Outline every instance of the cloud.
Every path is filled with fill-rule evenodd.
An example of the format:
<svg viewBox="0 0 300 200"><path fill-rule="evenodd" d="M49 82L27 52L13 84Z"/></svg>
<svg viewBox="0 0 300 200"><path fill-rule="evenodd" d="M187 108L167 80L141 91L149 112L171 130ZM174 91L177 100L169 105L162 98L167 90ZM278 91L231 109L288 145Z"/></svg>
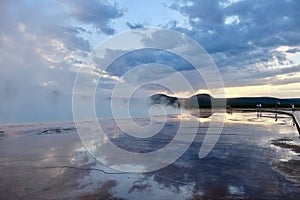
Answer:
<svg viewBox="0 0 300 200"><path fill-rule="evenodd" d="M82 0L68 1L63 0L60 2L62 2L68 6L70 13L70 15L76 19L77 20L85 24L91 24L95 26L98 30L108 35L111 35L115 33L115 30L109 25L112 19L121 18L119 17L123 16L123 12L118 9L116 3L115 5L111 5L103 2L104 1L92 0L86 1Z"/></svg>
<svg viewBox="0 0 300 200"><path fill-rule="evenodd" d="M146 49L142 50L139 50L133 51L122 56L116 60L111 64L107 70L110 74L110 75L117 76L121 76L136 66L151 63L157 63L165 65L171 67L176 70L179 71L193 69L193 66L182 58L169 52L161 50L153 49ZM114 50L108 50L106 55L105 58L107 59L113 56L114 55ZM111 54L112 56L108 56Z"/></svg>
<svg viewBox="0 0 300 200"><path fill-rule="evenodd" d="M284 1L278 0L253 1L249 0L205 0L199 1L193 0L186 2L175 2L169 8L179 12L185 17L187 17L192 28L181 27L176 20L168 24L169 28L185 33L200 43L206 49L221 71L226 86L229 87L267 84L273 85L284 84L282 85L292 84L299 80L299 64L293 64L292 56L299 52L300 40L299 34L300 30L300 15L298 11L300 6L300 2L295 0L288 0Z"/></svg>
<svg viewBox="0 0 300 200"><path fill-rule="evenodd" d="M273 59L272 53L272 49L282 45L295 46L300 46L300 37L298 37L300 20L298 9L300 5L299 1L285 1L275 0L257 1L245 0L235 1L211 0L194 1L185 4L181 3L174 3L170 8L178 11L189 18L193 30L181 29L178 26L173 28L184 32L201 43L210 54L223 53L225 57L239 57L243 59L240 54L256 52L260 48L265 48L269 51L262 55L256 55L264 59L269 60ZM245 59L247 62L256 63L258 58L254 54L251 58ZM220 67L227 66L227 64L236 65L234 61L229 64L227 60L223 63L219 62ZM278 57L285 55L278 55Z"/></svg>
<svg viewBox="0 0 300 200"><path fill-rule="evenodd" d="M208 25L215 25L222 24L223 16L223 14L219 5L219 1L217 0L206 0L198 1L194 0L196 1L190 1L177 3L177 2L171 5L170 8L173 9L180 11L182 14L186 15L191 19L195 19L199 18L202 22Z"/></svg>
<svg viewBox="0 0 300 200"><path fill-rule="evenodd" d="M75 27L69 24L70 17L68 15L65 11L65 9L62 5L52 1L38 1L30 2L24 1L17 4L10 1L5 1L0 3L1 5L1 18L6 20L1 20L0 24L3 29L2 34L9 35L15 40L17 39L19 33L27 33L27 38L34 37L41 41L42 40L53 39L61 41L68 49L73 50L80 50L89 51L90 49L89 42L81 37L80 33L85 30L83 28Z"/></svg>
<svg viewBox="0 0 300 200"><path fill-rule="evenodd" d="M131 29L135 29L144 28L144 25L139 23L131 24L133 23L127 22L126 21L126 25Z"/></svg>
<svg viewBox="0 0 300 200"><path fill-rule="evenodd" d="M0 24L1 28L0 37L0 97L1 101L0 106L0 122L15 121L26 121L71 119L72 115L71 101L72 97L72 90L78 67L82 62L87 53L91 51L91 44L89 38L97 29L97 34L112 34L115 32L110 23L115 19L120 17L124 14L114 5L95 0L87 1L66 1L62 0L28 1L5 1L0 1Z"/></svg>
<svg viewBox="0 0 300 200"><path fill-rule="evenodd" d="M0 2L0 24L1 28L0 37L0 121L27 120L33 119L46 120L50 118L57 119L71 117L71 92L78 67L83 63L84 58L91 50L98 36L102 39L117 32L124 27L131 29L146 28L145 22L150 12L146 12L140 23L138 17L132 19L126 18L126 12L119 8L117 4L111 4L107 1L95 0L85 1L81 0L69 1L64 0L26 1L11 1L5 0ZM273 85L295 83L299 80L299 65L291 62L290 58L300 51L300 18L299 13L300 1L294 0L268 0L262 1L240 0L192 0L190 1L174 1L169 11L177 13L176 18L161 16L162 22L158 21L148 26L153 26L158 23L163 27L168 27L188 35L200 43L210 54L223 74L226 86L258 85L267 83ZM191 79L196 89L201 88L203 81L199 81L199 76L193 76L192 66L180 57L161 50L146 49L129 53L121 57L111 64L102 78L103 89L97 93L100 97L109 95L115 84L120 81L140 81L157 77L165 72L154 69L137 73L128 80L119 78L136 66L151 63L160 63L171 67ZM181 37L169 37L158 31L148 37L144 37L139 42L147 47L156 45L168 49L180 49ZM106 49L105 60L112 58L123 49L118 47L113 49ZM94 83L102 72L93 67L87 70ZM194 54L193 49L182 49L182 51L201 60L201 56ZM135 45L130 41L123 41L126 46ZM99 57L98 64L105 63ZM125 5L137 9L136 5ZM149 86L154 91L157 87ZM180 90L185 91L183 86Z"/></svg>
<svg viewBox="0 0 300 200"><path fill-rule="evenodd" d="M248 85L256 86L268 84L271 85L282 85L287 84L298 83L300 78L300 65L293 65L286 67L267 69L269 68L259 69L254 65L253 65L246 68L237 70L235 67L230 67L226 70L222 70L222 76L226 87L245 86L250 86Z"/></svg>
<svg viewBox="0 0 300 200"><path fill-rule="evenodd" d="M285 52L290 53L295 53L300 52L300 48L287 48L289 49Z"/></svg>

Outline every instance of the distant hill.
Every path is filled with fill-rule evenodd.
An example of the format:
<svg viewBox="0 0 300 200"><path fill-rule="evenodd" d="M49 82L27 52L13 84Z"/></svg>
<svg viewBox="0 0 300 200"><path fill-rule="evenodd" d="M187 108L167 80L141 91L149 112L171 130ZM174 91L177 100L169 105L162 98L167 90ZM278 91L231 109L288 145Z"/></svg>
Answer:
<svg viewBox="0 0 300 200"><path fill-rule="evenodd" d="M183 101L185 106L183 107L188 108L194 108L198 106L201 108L211 108L211 101L212 97L210 95L206 94L196 94L198 95L191 96L191 97L184 100Z"/></svg>
<svg viewBox="0 0 300 200"><path fill-rule="evenodd" d="M200 108L211 108L211 101L213 98L215 102L222 101L225 99L215 98L214 98L208 94L200 94L194 95L188 98L181 98L173 97L163 94L155 94L150 97L152 104L157 104L168 105L174 107L195 108L199 107ZM291 104L295 104L296 108L300 106L300 98L283 99L271 97L242 97L238 98L228 98L224 100L226 100L227 106L231 106L233 108L256 108L256 104L262 104L262 107L267 108L274 108L275 104L279 104L279 108L290 108Z"/></svg>
<svg viewBox="0 0 300 200"><path fill-rule="evenodd" d="M227 105L230 105L235 108L250 108L257 107L255 106L259 103L263 105L262 106L267 108L271 108L275 106L275 104L278 104L279 107L284 108L290 108L291 106L291 104L295 104L296 107L300 107L300 98L288 99L283 99L271 97L242 97L240 98L228 98L227 101Z"/></svg>
<svg viewBox="0 0 300 200"><path fill-rule="evenodd" d="M173 97L171 97L164 94L155 94L150 97L151 101L152 104L156 104L167 105L177 108L180 107L180 103L178 99L179 98Z"/></svg>

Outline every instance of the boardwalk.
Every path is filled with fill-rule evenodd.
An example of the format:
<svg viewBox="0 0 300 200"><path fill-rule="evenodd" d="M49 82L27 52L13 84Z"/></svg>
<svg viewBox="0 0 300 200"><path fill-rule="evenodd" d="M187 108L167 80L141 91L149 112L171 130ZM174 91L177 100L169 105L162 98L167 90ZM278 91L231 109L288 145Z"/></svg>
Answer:
<svg viewBox="0 0 300 200"><path fill-rule="evenodd" d="M299 125L300 121L300 112L293 112L295 113L291 113L293 114L293 118L296 126L298 130L300 136L300 123Z"/></svg>
<svg viewBox="0 0 300 200"><path fill-rule="evenodd" d="M299 134L299 139L300 137L300 111L293 112L291 111L278 110L276 111L272 109L272 110L267 109L263 109L262 111L261 109L261 112L265 112L274 113L283 114L291 116L293 118L294 122ZM249 109L245 109L241 111L252 112L257 112L257 110Z"/></svg>
<svg viewBox="0 0 300 200"><path fill-rule="evenodd" d="M298 123L299 125L300 119L300 112L295 112L294 115L296 123Z"/></svg>
<svg viewBox="0 0 300 200"><path fill-rule="evenodd" d="M298 111L295 112L278 110L277 113L285 114L291 116L293 118L294 122L295 125L298 131L299 135L300 138L300 112ZM263 112L277 112L275 111L270 111L266 110Z"/></svg>
<svg viewBox="0 0 300 200"><path fill-rule="evenodd" d="M300 138L300 112L283 111L277 111L277 113L286 114L292 117L294 121L294 123L298 131L299 135ZM264 111L267 112L276 112L274 111Z"/></svg>

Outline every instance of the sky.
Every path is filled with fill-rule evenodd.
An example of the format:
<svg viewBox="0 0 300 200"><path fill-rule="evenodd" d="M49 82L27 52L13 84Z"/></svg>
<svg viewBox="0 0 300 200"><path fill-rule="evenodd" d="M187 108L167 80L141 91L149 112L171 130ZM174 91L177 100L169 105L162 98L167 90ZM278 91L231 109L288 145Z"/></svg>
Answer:
<svg viewBox="0 0 300 200"><path fill-rule="evenodd" d="M300 98L300 1L296 0L196 0L186 1L164 0L143 1L133 0L79 0L69 1L65 0L19 1L1 0L0 8L0 122L38 121L49 120L69 120L72 116L72 94L75 77L85 58L100 44L124 32L141 28L164 28L177 31L191 38L200 44L212 59L220 72L224 83L225 97L254 96L272 96L282 98ZM102 97L109 95L115 83L127 80L122 77L127 70L138 64L159 63L172 66L176 70L189 75L189 64L182 59L164 52L138 51L116 61L115 66L105 72L105 79L103 88L98 90L97 96ZM104 72L95 67L87 72L96 76ZM186 96L193 95L182 90L173 95ZM197 92L210 92L200 83ZM162 92L163 88L151 87L151 93ZM173 38L164 38L160 44L169 44ZM105 52L108 58L116 53L116 49ZM142 79L147 76L142 73L131 79ZM155 70L155 74L161 73Z"/></svg>

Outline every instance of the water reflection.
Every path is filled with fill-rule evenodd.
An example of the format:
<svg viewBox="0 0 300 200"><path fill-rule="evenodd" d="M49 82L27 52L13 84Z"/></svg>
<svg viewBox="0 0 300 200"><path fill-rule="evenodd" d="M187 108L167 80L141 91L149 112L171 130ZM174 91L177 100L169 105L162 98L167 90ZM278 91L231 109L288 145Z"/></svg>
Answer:
<svg viewBox="0 0 300 200"><path fill-rule="evenodd" d="M173 138L180 120L196 120L200 123L194 143L190 147L177 161L165 168L151 173L138 174L130 173L121 173L104 166L93 158L80 143L72 124L62 124L0 127L7 136L0 140L0 189L0 198L5 199L14 199L16 193L20 199L38 199L55 197L61 199L75 198L80 199L98 198L109 199L119 198L132 199L164 199L168 198L177 199L210 199L223 198L227 199L238 198L294 198L300 196L300 189L298 185L290 181L300 179L299 169L300 163L296 163L300 150L300 144L297 131L293 126L290 118L279 115L276 124L274 120L274 116L266 114L261 118L257 118L256 113L233 113L226 115L225 124L222 134L217 144L207 157L199 160L198 153L210 122L210 117L202 118L192 115L172 116L160 134L154 137L138 140L124 134L116 128L113 120L108 119L102 122L103 128L108 136L101 141L105 144L109 140L125 149L137 152L148 152L162 147ZM136 119L141 124L147 123L144 118ZM184 129L189 135L189 126ZM95 130L95 127L90 126L90 130ZM97 149L97 141L93 144ZM156 123L160 123L159 116ZM132 167L136 166L132 162Z"/></svg>

